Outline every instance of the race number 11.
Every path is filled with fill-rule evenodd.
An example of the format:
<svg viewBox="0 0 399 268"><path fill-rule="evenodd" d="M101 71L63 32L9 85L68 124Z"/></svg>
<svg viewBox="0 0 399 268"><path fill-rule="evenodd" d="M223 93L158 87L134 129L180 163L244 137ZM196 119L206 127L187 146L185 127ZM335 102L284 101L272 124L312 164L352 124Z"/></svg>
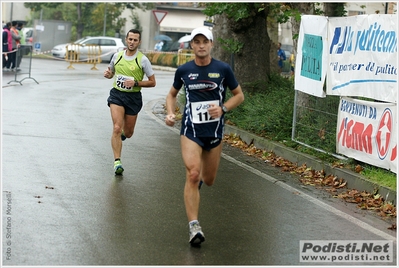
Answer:
<svg viewBox="0 0 399 268"><path fill-rule="evenodd" d="M192 115L193 123L200 124L214 122L219 121L219 118L212 118L207 110L213 105L219 106L219 101L215 100L213 101L196 102L191 104L192 111Z"/></svg>

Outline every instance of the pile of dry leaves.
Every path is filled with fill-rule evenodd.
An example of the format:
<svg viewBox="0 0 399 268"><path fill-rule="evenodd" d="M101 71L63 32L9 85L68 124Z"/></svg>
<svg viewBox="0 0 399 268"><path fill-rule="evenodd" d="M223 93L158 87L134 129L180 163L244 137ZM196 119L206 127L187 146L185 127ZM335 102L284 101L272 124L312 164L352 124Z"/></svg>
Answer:
<svg viewBox="0 0 399 268"><path fill-rule="evenodd" d="M331 175L325 174L324 170L319 171L311 169L304 164L299 166L281 157L277 156L272 152L268 152L257 148L252 144L247 144L236 135L232 134L230 135L225 135L223 140L232 146L239 148L247 153L247 155L253 156L261 159L273 166L281 168L282 171L293 173L299 175L299 181L305 185L309 185L319 187L332 194L333 197L338 198L350 203L355 203L361 209L375 211L380 217L387 217L396 218L396 206L391 203L386 201L378 194L374 194L347 188L347 183L344 179ZM396 229L396 224L394 224L388 229Z"/></svg>

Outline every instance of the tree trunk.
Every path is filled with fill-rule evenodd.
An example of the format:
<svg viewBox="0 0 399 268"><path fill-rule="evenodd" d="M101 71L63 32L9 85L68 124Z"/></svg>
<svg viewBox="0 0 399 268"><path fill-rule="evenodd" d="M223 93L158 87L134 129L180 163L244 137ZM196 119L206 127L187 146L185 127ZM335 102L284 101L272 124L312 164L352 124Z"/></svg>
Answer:
<svg viewBox="0 0 399 268"><path fill-rule="evenodd" d="M298 10L301 14L313 14L314 12L314 3L299 3L293 2L292 5L293 8ZM291 18L292 30L292 36L298 36L300 28L300 21L296 21L294 17ZM297 52L298 38L293 38L294 55L296 55Z"/></svg>
<svg viewBox="0 0 399 268"><path fill-rule="evenodd" d="M232 67L239 82L244 90L249 88L249 84L255 84L260 83L261 87L253 88L256 90L263 89L270 73L270 58L269 54L271 42L267 30L266 17L267 19L268 9L262 12L258 12L257 8L252 4L252 12L253 16L237 21L228 18L224 15L215 16L214 38L215 46L213 52L214 57L229 63ZM223 48L218 40L219 37L223 40L232 39L243 44L243 48L239 52L232 55Z"/></svg>
<svg viewBox="0 0 399 268"><path fill-rule="evenodd" d="M82 15L82 3L77 3L77 22L78 20L77 27L77 39L78 39L82 38L83 30Z"/></svg>
<svg viewBox="0 0 399 268"><path fill-rule="evenodd" d="M229 65L233 68L231 61L231 53L224 49L223 48L220 41L218 40L219 38L223 40L230 38L231 36L228 29L227 24L228 26L228 20L226 15L216 15L214 19L214 21L215 25L213 29L214 45L212 52L212 56L217 59L225 62L231 64Z"/></svg>
<svg viewBox="0 0 399 268"><path fill-rule="evenodd" d="M330 17L339 17L343 15L342 12L345 9L344 4L345 3L331 3L327 2L323 4L324 10L324 12L325 16Z"/></svg>

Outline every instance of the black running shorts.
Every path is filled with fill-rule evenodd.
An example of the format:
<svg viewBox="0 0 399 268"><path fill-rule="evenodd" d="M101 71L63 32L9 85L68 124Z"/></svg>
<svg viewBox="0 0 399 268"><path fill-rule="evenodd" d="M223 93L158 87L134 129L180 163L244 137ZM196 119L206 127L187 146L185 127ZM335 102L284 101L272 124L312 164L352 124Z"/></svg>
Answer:
<svg viewBox="0 0 399 268"><path fill-rule="evenodd" d="M143 105L141 92L123 92L118 90L114 88L110 89L110 94L107 100L108 104L109 107L111 103L112 104L115 104L119 106L123 106L125 109L125 114L130 115L137 115L140 111Z"/></svg>

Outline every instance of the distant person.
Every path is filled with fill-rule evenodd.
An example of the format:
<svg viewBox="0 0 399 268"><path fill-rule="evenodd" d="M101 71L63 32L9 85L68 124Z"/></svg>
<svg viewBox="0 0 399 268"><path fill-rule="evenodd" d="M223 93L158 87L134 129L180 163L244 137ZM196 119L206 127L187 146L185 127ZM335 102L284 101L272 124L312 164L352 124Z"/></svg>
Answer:
<svg viewBox="0 0 399 268"><path fill-rule="evenodd" d="M21 38L20 40L20 48L17 53L17 68L19 68L22 60L23 55L26 55L26 49L25 47L21 47L22 46L26 45L25 37L23 33L23 23L19 22L18 23L16 28L18 31L19 35Z"/></svg>
<svg viewBox="0 0 399 268"><path fill-rule="evenodd" d="M8 60L6 66L9 70L13 70L18 71L17 64L17 51L20 45L20 41L21 37L20 38L17 28L16 30L17 22L15 21L14 20L11 24L10 33L11 31L12 41L12 52L8 54Z"/></svg>
<svg viewBox="0 0 399 268"><path fill-rule="evenodd" d="M111 138L111 142L114 158L114 171L116 175L122 175L124 170L121 159L122 147L122 141L133 136L138 115L143 105L141 90L144 87L155 87L156 83L154 72L151 63L147 57L137 49L141 43L141 32L133 28L127 33L125 42L127 45L127 49L114 54L108 67L104 72L104 77L110 79L114 77L113 87L107 100L110 109L113 126L113 130ZM146 76L149 80L142 80Z"/></svg>
<svg viewBox="0 0 399 268"><path fill-rule="evenodd" d="M154 48L155 51L162 51L162 50L164 43L163 41L158 41L160 42L157 42Z"/></svg>
<svg viewBox="0 0 399 268"><path fill-rule="evenodd" d="M9 59L9 53L6 53L12 51L12 36L10 31L11 25L11 23L9 22L3 27L2 38L2 52L3 62L2 67L4 71L9 71L10 69L6 67Z"/></svg>
<svg viewBox="0 0 399 268"><path fill-rule="evenodd" d="M24 27L23 23L19 22L18 21L16 28L20 37L21 37L19 41L20 41L20 45L24 45L26 44L25 37L23 33L23 27Z"/></svg>
<svg viewBox="0 0 399 268"><path fill-rule="evenodd" d="M289 60L290 64L291 76L294 76L295 70L295 59L294 50L292 50Z"/></svg>
<svg viewBox="0 0 399 268"><path fill-rule="evenodd" d="M198 216L200 201L200 189L202 182L209 186L214 184L219 165L221 155L224 124L224 114L240 105L245 100L241 87L237 81L231 68L227 63L212 58L211 53L213 45L213 36L211 31L204 27L193 29L191 36L191 46L195 55L195 59L178 67L175 73L173 84L166 98L167 115L164 122L169 126L173 126L175 122L175 108L178 94L183 86L186 103L181 122L182 124L180 134L182 156L186 171L186 180L184 190L184 200L189 226L189 243L195 247L206 239L199 223ZM233 96L226 101L226 93L229 88Z"/></svg>
<svg viewBox="0 0 399 268"><path fill-rule="evenodd" d="M278 43L278 48L277 52L278 60L279 72L282 73L283 67L283 63L286 59L286 57L285 53L283 49L281 49L281 43Z"/></svg>

